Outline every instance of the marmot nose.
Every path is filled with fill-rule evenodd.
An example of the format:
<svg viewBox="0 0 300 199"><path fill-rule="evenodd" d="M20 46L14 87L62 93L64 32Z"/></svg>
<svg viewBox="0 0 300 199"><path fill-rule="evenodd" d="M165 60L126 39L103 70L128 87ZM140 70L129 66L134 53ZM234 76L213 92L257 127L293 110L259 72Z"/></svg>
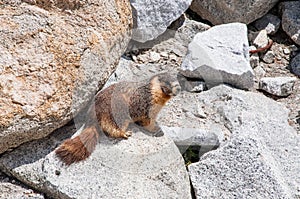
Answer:
<svg viewBox="0 0 300 199"><path fill-rule="evenodd" d="M172 92L174 96L178 94L181 90L180 86L179 85L175 87L172 89Z"/></svg>

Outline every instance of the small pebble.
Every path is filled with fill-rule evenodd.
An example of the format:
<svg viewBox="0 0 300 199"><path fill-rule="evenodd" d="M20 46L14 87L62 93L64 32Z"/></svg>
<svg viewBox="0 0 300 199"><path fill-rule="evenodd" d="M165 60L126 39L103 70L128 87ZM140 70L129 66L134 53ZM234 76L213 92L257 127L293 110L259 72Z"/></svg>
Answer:
<svg viewBox="0 0 300 199"><path fill-rule="evenodd" d="M290 54L290 50L288 48L284 48L283 51L283 53L287 55L288 54Z"/></svg>
<svg viewBox="0 0 300 199"><path fill-rule="evenodd" d="M265 63L269 63L269 64L274 62L275 55L273 51L269 51L263 56L263 60Z"/></svg>

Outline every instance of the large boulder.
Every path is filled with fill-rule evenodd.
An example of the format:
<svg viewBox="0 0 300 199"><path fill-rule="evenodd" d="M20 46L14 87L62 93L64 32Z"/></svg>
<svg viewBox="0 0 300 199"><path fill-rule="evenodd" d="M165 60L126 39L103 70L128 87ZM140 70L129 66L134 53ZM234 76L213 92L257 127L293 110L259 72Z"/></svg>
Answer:
<svg viewBox="0 0 300 199"><path fill-rule="evenodd" d="M299 22L300 14L300 1L290 1L286 2L283 2L279 5L281 5L282 19L282 26L283 30L287 33L296 44L300 45L300 20Z"/></svg>
<svg viewBox="0 0 300 199"><path fill-rule="evenodd" d="M296 75L299 77L300 77L300 53L298 54L292 59L290 64L291 66L291 71Z"/></svg>
<svg viewBox="0 0 300 199"><path fill-rule="evenodd" d="M300 135L288 123L288 111L285 107L269 98L259 93L247 92L235 89L222 85L201 93L199 100L202 106L213 109L212 113L218 115L222 118L221 123L231 131L226 142L222 143L220 147L203 155L200 159L200 161L189 166L190 177L196 194L196 198L294 198L300 198L300 160L299 156L300 152Z"/></svg>
<svg viewBox="0 0 300 199"><path fill-rule="evenodd" d="M240 22L248 24L252 22L266 14L279 0L256 0L250 1L246 0L240 1L242 0L232 0L228 1L220 0L222 1L214 0L194 0L191 5L191 9L201 16L203 18L208 20L215 25L220 24L234 22Z"/></svg>
<svg viewBox="0 0 300 199"><path fill-rule="evenodd" d="M187 77L194 78L203 79L209 87L224 83L226 83L242 89L250 89L254 83L254 74L249 61L249 48L247 34L247 28L245 24L237 23L228 24L215 26L204 32L197 34L189 45L187 54L181 66L183 75Z"/></svg>
<svg viewBox="0 0 300 199"><path fill-rule="evenodd" d="M129 41L132 24L131 9L129 2L125 0L117 1L100 1L96 0L92 3L86 4L81 1L43 1L4 1L0 9L1 14L0 19L1 26L0 39L0 153L27 141L44 137L54 130L67 123L80 109L86 105L92 94L103 85L116 66L120 56L125 49Z"/></svg>
<svg viewBox="0 0 300 199"><path fill-rule="evenodd" d="M191 198L189 177L185 167L183 159L177 148L171 139L165 136L158 137L154 137L133 127L134 134L127 140L119 140L108 138L102 132L100 136L100 141L92 154L86 161L74 164L68 167L64 167L54 154L53 149L63 140L68 137L77 130L74 125L68 125L56 131L49 137L27 143L14 150L15 151L5 153L0 160L0 169L13 176L35 189L40 191L53 198L101 198L105 199L114 198L130 198L134 199L147 198L182 198L187 199Z"/></svg>
<svg viewBox="0 0 300 199"><path fill-rule="evenodd" d="M135 27L134 27L132 39L140 42L144 42L155 39L160 35L166 31L169 25L183 14L189 7L192 1L193 0L170 0L168 1L160 0L142 1L134 0L130 0L131 4L133 8Z"/></svg>

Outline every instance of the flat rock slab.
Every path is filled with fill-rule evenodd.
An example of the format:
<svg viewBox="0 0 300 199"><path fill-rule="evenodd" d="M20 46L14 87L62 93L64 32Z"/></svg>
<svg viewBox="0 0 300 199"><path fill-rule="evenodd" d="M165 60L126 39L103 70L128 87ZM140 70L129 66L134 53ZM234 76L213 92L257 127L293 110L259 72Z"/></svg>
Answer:
<svg viewBox="0 0 300 199"><path fill-rule="evenodd" d="M47 136L52 131L64 125L85 106L98 88L102 86L114 69L119 58L125 50L130 38L132 20L130 3L126 1L100 1L96 0L95 3L86 5L80 1L72 2L66 1L59 3L52 1L47 2L41 1L7 1L1 2L0 15L1 30L0 35L0 144L0 153L17 146L25 142Z"/></svg>
<svg viewBox="0 0 300 199"><path fill-rule="evenodd" d="M300 45L300 20L299 22L300 14L300 1L291 1L287 2L283 2L279 5L281 5L282 19L282 26L283 30L287 33L296 44Z"/></svg>
<svg viewBox="0 0 300 199"><path fill-rule="evenodd" d="M220 84L226 83L242 89L248 89L252 87L254 83L254 74L249 62L249 48L247 34L247 28L245 24L237 23L231 23L233 24L228 24L216 26L204 32L197 34L189 45L188 49L188 53L182 64L182 74L187 77L194 78L203 79L208 86L211 87Z"/></svg>
<svg viewBox="0 0 300 199"><path fill-rule="evenodd" d="M117 140L108 138L104 135L100 135L100 142L97 146L94 152L86 161L71 165L70 167L64 167L54 154L53 150L58 144L76 130L75 126L71 125L57 131L49 137L23 145L12 152L5 153L0 160L0 169L14 176L21 181L51 197L58 198L141 198L191 198L189 179L182 157L173 141L165 136L159 137L154 137L135 130L133 135L127 140Z"/></svg>
<svg viewBox="0 0 300 199"><path fill-rule="evenodd" d="M156 38L167 30L167 28L170 24L181 16L189 7L192 1L193 0L154 0L146 1L130 0L132 6L134 10L135 23L135 27L133 33L132 39L141 42L145 42Z"/></svg>
<svg viewBox="0 0 300 199"><path fill-rule="evenodd" d="M297 78L293 77L264 77L263 79L262 77L259 83L259 89L263 90L273 95L280 96L284 97L289 95L292 94L295 82L296 82Z"/></svg>
<svg viewBox="0 0 300 199"><path fill-rule="evenodd" d="M41 194L37 193L31 189L27 187L21 185L21 183L17 182L13 179L12 179L5 175L0 171L0 198L3 199L44 199L44 196Z"/></svg>
<svg viewBox="0 0 300 199"><path fill-rule="evenodd" d="M221 24L233 22L240 22L248 24L252 22L266 14L279 0L254 0L250 1L246 0L232 0L228 1L208 0L202 1L204 0L194 0L190 8L203 18L209 21L214 24Z"/></svg>
<svg viewBox="0 0 300 199"><path fill-rule="evenodd" d="M222 85L201 93L200 97L203 101L203 105L216 111L216 114L220 115L222 119L220 123L223 123L231 132L227 139L218 149L209 152L203 155L198 163L191 164L189 167L190 176L197 198L300 198L300 160L299 156L300 152L300 135L288 123L288 111L285 107L269 98L259 93L247 92L235 89Z"/></svg>

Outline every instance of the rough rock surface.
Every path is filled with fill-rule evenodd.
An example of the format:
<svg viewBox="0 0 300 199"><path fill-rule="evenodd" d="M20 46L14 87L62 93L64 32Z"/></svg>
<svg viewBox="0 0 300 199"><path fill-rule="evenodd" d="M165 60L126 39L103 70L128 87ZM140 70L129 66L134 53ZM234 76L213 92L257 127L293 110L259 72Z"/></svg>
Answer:
<svg viewBox="0 0 300 199"><path fill-rule="evenodd" d="M261 48L265 47L268 43L269 42L268 40L267 31L264 29L260 31L259 32L255 38L253 42L253 43L257 48Z"/></svg>
<svg viewBox="0 0 300 199"><path fill-rule="evenodd" d="M188 53L182 64L182 74L187 77L203 79L209 87L224 83L225 83L244 89L252 88L254 81L253 82L254 74L249 62L249 48L247 36L247 28L245 24L237 23L231 23L233 24L228 24L216 26L202 33L198 33L190 44L188 49Z"/></svg>
<svg viewBox="0 0 300 199"><path fill-rule="evenodd" d="M135 27L134 27L132 39L141 42L145 42L156 38L167 30L168 26L185 12L191 4L192 0L171 0L167 1L161 0L141 1L135 0L130 0L131 4L134 10L135 23Z"/></svg>
<svg viewBox="0 0 300 199"><path fill-rule="evenodd" d="M133 127L134 134L127 140L119 140L108 138L103 134L100 135L100 142L97 146L94 152L86 161L75 164L68 167L63 167L53 153L53 149L64 139L76 130L75 126L71 125L58 130L49 137L23 145L11 152L5 153L0 160L0 169L6 172L32 187L43 192L48 196L56 198L164 198L191 198L189 178L182 158L176 146L171 139L165 136L159 137L154 137L141 132Z"/></svg>
<svg viewBox="0 0 300 199"><path fill-rule="evenodd" d="M129 54L131 52L132 59L136 64L141 63L153 64L159 63L163 65L175 65L180 66L182 61L182 57L186 56L187 49L189 44L197 33L202 32L209 29L210 27L209 25L189 19L186 15L183 15L173 23L177 25L173 29L175 30L169 30L154 40L143 43L131 41L127 50ZM160 54L160 60L154 62L150 57L150 53L153 51ZM138 54L132 52L138 49L143 49ZM144 49L151 49L146 52Z"/></svg>
<svg viewBox="0 0 300 199"><path fill-rule="evenodd" d="M186 92L181 92L179 95L171 99L158 115L157 122L160 124L166 135L172 138L178 146L197 145L208 145L212 147L218 145L219 140L224 140L223 135L228 133L226 128L219 128L217 122L213 121L215 120L214 116L206 116L206 112L210 112L204 108L194 103L198 101L199 94L193 94ZM115 82L126 81L140 81L148 78L155 74L163 72L176 72L175 68L169 65L163 67L159 64L136 64L129 60L122 58L115 72L111 76L104 87L108 86ZM206 122L205 122L207 118L214 118Z"/></svg>
<svg viewBox="0 0 300 199"><path fill-rule="evenodd" d="M287 33L296 44L300 45L300 20L299 22L300 14L300 1L289 1L287 2L283 2L281 3L282 15L282 26L283 30Z"/></svg>
<svg viewBox="0 0 300 199"><path fill-rule="evenodd" d="M24 142L43 137L68 122L82 107L86 105L92 94L103 84L115 67L129 40L130 27L132 26L130 2L124 0L118 1L101 1L95 0L93 4L86 5L81 1L50 1L46 3L42 1L4 1L0 8L0 21L1 25L0 38L0 146L0 154L11 147L15 147Z"/></svg>
<svg viewBox="0 0 300 199"><path fill-rule="evenodd" d="M300 77L300 53L294 57L291 62L291 71L295 74Z"/></svg>
<svg viewBox="0 0 300 199"><path fill-rule="evenodd" d="M214 24L220 24L234 22L240 22L248 24L252 22L266 14L279 0L254 0L250 1L246 0L240 1L242 0L219 1L217 0L194 0L190 8L203 18L209 21Z"/></svg>
<svg viewBox="0 0 300 199"><path fill-rule="evenodd" d="M182 91L180 94L168 102L167 106L159 113L157 121L162 127L162 129L166 129L166 135L170 136L179 147L182 152L190 146L201 146L201 153L204 153L208 151L213 149L221 143L222 143L226 140L230 133L226 127L220 123L221 119L214 109L208 106L204 106L203 102L201 98L202 93L193 93Z"/></svg>
<svg viewBox="0 0 300 199"><path fill-rule="evenodd" d="M1 172L0 173L0 198L3 199L30 199L28 198L35 199L44 199L44 196L40 194L36 193L32 190L23 186L19 185L19 183L6 176Z"/></svg>
<svg viewBox="0 0 300 199"><path fill-rule="evenodd" d="M203 102L203 105L216 111L220 115L222 119L221 123L227 127L231 133L226 142L221 145L218 149L208 152L201 157L200 161L189 166L190 177L196 194L196 198L300 198L300 160L299 156L300 152L300 135L287 123L288 115L288 110L278 103L258 93L247 92L235 89L222 85L201 93L199 100Z"/></svg>
<svg viewBox="0 0 300 199"><path fill-rule="evenodd" d="M274 52L270 50L271 51L267 51L262 57L262 59L265 63L269 63L269 64L274 62L275 60L275 56Z"/></svg>
<svg viewBox="0 0 300 199"><path fill-rule="evenodd" d="M293 91L293 89L295 82L298 79L291 77L264 77L266 78L262 78L259 83L259 89L263 90L273 95L280 96L286 96L290 95Z"/></svg>
<svg viewBox="0 0 300 199"><path fill-rule="evenodd" d="M281 22L281 20L276 16L271 14L267 14L265 15L254 22L253 24L256 29L260 31L261 30L265 29L266 30L268 34L273 35L277 32L280 26Z"/></svg>

